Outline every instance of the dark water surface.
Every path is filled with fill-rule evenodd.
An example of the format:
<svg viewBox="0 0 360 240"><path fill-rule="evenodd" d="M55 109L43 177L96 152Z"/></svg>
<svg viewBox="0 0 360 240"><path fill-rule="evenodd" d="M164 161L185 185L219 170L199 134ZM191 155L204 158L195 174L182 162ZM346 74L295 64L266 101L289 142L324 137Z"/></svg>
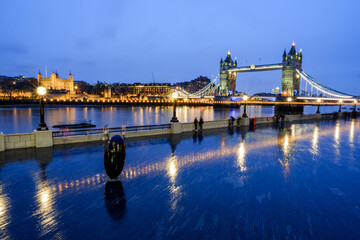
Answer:
<svg viewBox="0 0 360 240"><path fill-rule="evenodd" d="M360 121L325 121L318 123L300 123L277 128L271 126L249 132L235 129L229 132L225 129L201 134L191 133L173 137L127 143L127 157L124 171L118 182L109 182L104 174L103 163L104 145L93 145L10 151L0 154L0 239L197 239L360 239Z"/></svg>
<svg viewBox="0 0 360 240"><path fill-rule="evenodd" d="M111 127L120 127L124 123L128 126L148 125L169 123L173 113L173 108L166 106L139 106L135 107L115 106L106 106L102 107L98 106L46 106L45 113L45 121L49 128L61 122L82 122L82 120L89 120L99 128L101 128L107 125ZM0 107L0 131L7 134L12 133L24 133L31 132L38 127L40 121L39 110L38 106L34 105L31 107L27 106L5 107ZM243 108L226 109L209 107L177 107L177 116L181 122L192 122L194 118L202 115L205 121L226 119L232 116L237 117L243 114ZM247 110L249 117L270 117L274 115L274 111L272 106L248 106ZM337 111L339 107L330 107L326 106L321 108L323 113ZM305 107L305 114L312 114L316 112L317 107Z"/></svg>

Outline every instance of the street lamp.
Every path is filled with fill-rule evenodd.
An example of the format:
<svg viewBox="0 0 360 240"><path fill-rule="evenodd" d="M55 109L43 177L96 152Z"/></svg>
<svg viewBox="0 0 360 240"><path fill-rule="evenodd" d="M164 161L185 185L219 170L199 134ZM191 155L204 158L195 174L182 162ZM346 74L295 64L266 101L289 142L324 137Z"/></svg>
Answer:
<svg viewBox="0 0 360 240"><path fill-rule="evenodd" d="M317 99L318 104L318 108L316 113L320 113L320 105L321 99Z"/></svg>
<svg viewBox="0 0 360 240"><path fill-rule="evenodd" d="M353 112L356 112L356 108L357 100L354 100L354 106L355 104Z"/></svg>
<svg viewBox="0 0 360 240"><path fill-rule="evenodd" d="M39 125L37 129L38 131L47 130L48 130L48 128L44 120L44 96L46 93L46 88L41 86L37 88L37 93L39 94L40 98L40 121Z"/></svg>
<svg viewBox="0 0 360 240"><path fill-rule="evenodd" d="M243 118L247 118L248 116L246 112L246 101L248 100L248 96L246 95L243 96L244 104L244 111L242 116Z"/></svg>
<svg viewBox="0 0 360 240"><path fill-rule="evenodd" d="M292 98L290 97L287 98L288 105L288 109L287 109L289 114L291 114L290 107L290 103L292 100Z"/></svg>
<svg viewBox="0 0 360 240"><path fill-rule="evenodd" d="M341 106L342 100L339 100L339 108L338 112L341 112Z"/></svg>
<svg viewBox="0 0 360 240"><path fill-rule="evenodd" d="M170 122L179 122L176 116L176 107L178 95L175 91L172 95L173 99L174 99L173 112L173 116Z"/></svg>

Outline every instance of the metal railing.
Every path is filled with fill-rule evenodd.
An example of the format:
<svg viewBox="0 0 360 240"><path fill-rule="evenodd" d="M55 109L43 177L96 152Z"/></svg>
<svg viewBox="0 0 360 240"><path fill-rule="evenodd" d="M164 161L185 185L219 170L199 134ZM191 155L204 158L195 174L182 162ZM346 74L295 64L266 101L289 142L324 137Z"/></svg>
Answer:
<svg viewBox="0 0 360 240"><path fill-rule="evenodd" d="M117 127L111 128L103 127L105 128L81 129L63 129L60 131L54 131L52 134L53 138L61 137L76 136L80 136L105 134L114 133L130 132L147 131L154 130L169 129L171 128L171 124L162 124L158 125L153 125L135 126Z"/></svg>

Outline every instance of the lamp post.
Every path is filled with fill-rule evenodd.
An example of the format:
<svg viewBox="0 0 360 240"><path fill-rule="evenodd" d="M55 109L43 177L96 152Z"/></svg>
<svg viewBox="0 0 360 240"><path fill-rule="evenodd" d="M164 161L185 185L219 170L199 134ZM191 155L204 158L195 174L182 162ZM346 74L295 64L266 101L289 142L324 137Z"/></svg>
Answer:
<svg viewBox="0 0 360 240"><path fill-rule="evenodd" d="M316 113L319 114L320 112L320 105L321 99L317 99L318 104L318 108Z"/></svg>
<svg viewBox="0 0 360 240"><path fill-rule="evenodd" d="M356 108L357 100L354 100L354 108L353 112L356 112Z"/></svg>
<svg viewBox="0 0 360 240"><path fill-rule="evenodd" d="M172 95L173 99L174 99L173 112L173 116L170 122L179 122L176 116L176 107L178 95L175 91Z"/></svg>
<svg viewBox="0 0 360 240"><path fill-rule="evenodd" d="M242 117L244 118L248 118L248 116L246 112L246 101L248 100L248 96L246 95L243 96L244 104L244 111Z"/></svg>
<svg viewBox="0 0 360 240"><path fill-rule="evenodd" d="M46 88L41 86L37 88L37 93L39 94L40 98L40 121L39 125L37 129L38 131L47 130L48 130L48 128L44 120L44 96L46 93Z"/></svg>
<svg viewBox="0 0 360 240"><path fill-rule="evenodd" d="M290 108L290 103L292 100L292 98L290 97L287 98L288 105L288 109L289 115L291 113Z"/></svg>
<svg viewBox="0 0 360 240"><path fill-rule="evenodd" d="M339 108L338 112L340 113L341 112L341 108L342 100L339 100Z"/></svg>

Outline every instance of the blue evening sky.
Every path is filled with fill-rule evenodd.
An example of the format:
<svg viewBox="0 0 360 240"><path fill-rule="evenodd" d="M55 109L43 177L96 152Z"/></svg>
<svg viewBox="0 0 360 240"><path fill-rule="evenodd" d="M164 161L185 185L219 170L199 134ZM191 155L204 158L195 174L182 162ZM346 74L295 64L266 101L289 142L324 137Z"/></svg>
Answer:
<svg viewBox="0 0 360 240"><path fill-rule="evenodd" d="M268 0L247 1L241 0L228 1L190 0L153 0L149 1L95 0L13 0L2 1L0 11L0 75L16 75L35 76L39 68L44 75L46 65L49 73L53 67L61 77L66 77L70 69L76 80L83 80L93 83L97 81L134 83L132 82L152 82L152 71L156 82L167 82L188 81L200 75L210 76L219 73L219 61L230 49L233 58L237 56L239 65L274 63L281 62L284 47L288 51L294 39L297 49L303 49L303 69L320 82L344 92L360 95L360 53L358 44L360 40L360 1L356 0L337 1L333 0ZM237 90L253 93L263 91L270 92L272 88L281 85L281 71L239 74L237 78Z"/></svg>

